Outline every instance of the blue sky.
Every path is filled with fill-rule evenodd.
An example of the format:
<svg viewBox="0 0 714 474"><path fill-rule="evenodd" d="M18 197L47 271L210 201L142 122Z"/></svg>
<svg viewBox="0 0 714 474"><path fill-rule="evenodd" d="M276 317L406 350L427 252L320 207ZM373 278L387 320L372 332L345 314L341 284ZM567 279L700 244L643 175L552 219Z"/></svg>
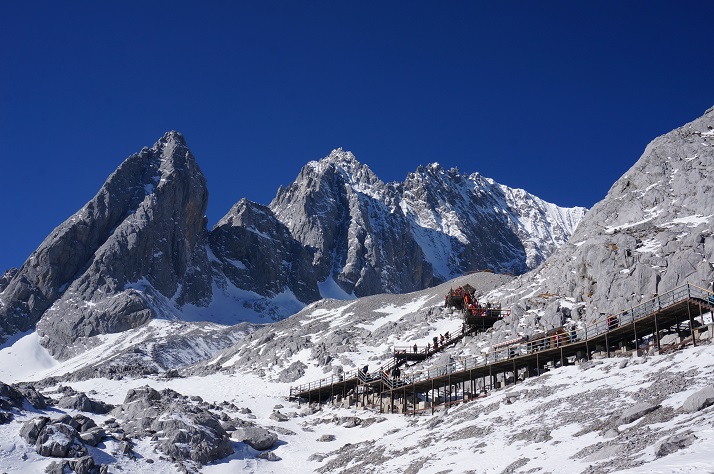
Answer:
<svg viewBox="0 0 714 474"><path fill-rule="evenodd" d="M650 140L699 116L714 103L713 1L622 1L586 2L561 1L337 2L321 1L105 2L47 2L11 0L0 5L0 220L0 271L21 264L53 229L93 197L111 172L128 156L174 129L183 133L207 178L210 192L208 218L211 226L242 197L267 205L281 184L288 185L307 161L322 158L338 146L351 151L384 181L401 181L419 165L433 162L490 177L503 184L521 188L557 205L591 207L639 157Z"/></svg>

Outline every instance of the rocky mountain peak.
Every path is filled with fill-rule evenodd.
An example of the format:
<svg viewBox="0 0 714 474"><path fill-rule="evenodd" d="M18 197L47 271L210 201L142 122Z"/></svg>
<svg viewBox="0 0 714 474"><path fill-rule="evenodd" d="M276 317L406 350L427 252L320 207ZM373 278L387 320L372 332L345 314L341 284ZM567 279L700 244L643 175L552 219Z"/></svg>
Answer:
<svg viewBox="0 0 714 474"><path fill-rule="evenodd" d="M334 150L326 157L318 161L310 162L305 168L311 170L316 174L322 176L328 173L337 175L345 185L354 187L357 191L373 194L377 192L374 188L383 188L384 184L372 171L368 166L358 161L352 152L339 148Z"/></svg>
<svg viewBox="0 0 714 474"><path fill-rule="evenodd" d="M90 202L53 232L20 269L0 277L0 323L7 334L36 327L46 347L58 358L70 357L78 347L90 347L94 336L138 327L158 316L169 318L200 317L210 319L221 313L223 322L235 319L283 318L321 297L348 297L416 291L462 273L485 268L516 273L523 272L570 235L551 219L553 213L534 200L540 222L549 233L545 236L529 231L522 216L534 207L525 199L514 205L504 193L488 192L488 199L474 191L478 187L455 167L447 171L436 162L420 168L403 183L385 184L350 152L338 148L322 159L308 163L291 185L280 189L268 207L242 199L207 233L205 215L208 199L207 182L181 134L173 130L122 163ZM226 317L226 304L236 307Z"/></svg>
<svg viewBox="0 0 714 474"><path fill-rule="evenodd" d="M151 149L158 150L168 147L166 146L181 146L186 147L186 143L185 139L181 133L177 131L173 130L165 133L154 145Z"/></svg>
<svg viewBox="0 0 714 474"><path fill-rule="evenodd" d="M57 357L68 357L77 341L100 334L116 332L141 325L165 311L162 307L206 304L211 294L210 269L205 248L207 237L205 214L208 198L205 178L179 132L169 132L154 145L128 157L109 177L94 198L52 232L9 281L1 296L0 321L6 333L30 329L35 323L46 347Z"/></svg>

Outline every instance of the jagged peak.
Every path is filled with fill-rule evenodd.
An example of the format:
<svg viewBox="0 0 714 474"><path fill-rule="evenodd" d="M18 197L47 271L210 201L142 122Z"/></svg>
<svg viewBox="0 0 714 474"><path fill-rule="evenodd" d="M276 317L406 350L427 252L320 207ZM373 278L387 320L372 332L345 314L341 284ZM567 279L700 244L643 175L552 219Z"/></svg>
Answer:
<svg viewBox="0 0 714 474"><path fill-rule="evenodd" d="M179 145L185 147L186 143L184 136L179 132L174 130L166 132L153 146L152 149L157 150L163 149L171 145Z"/></svg>
<svg viewBox="0 0 714 474"><path fill-rule="evenodd" d="M373 185L384 184L377 176L369 167L369 166L358 161L353 153L340 147L334 150L327 156L318 161L310 161L303 169L304 171L313 172L321 175L329 169L333 169L342 175L347 183L354 185Z"/></svg>
<svg viewBox="0 0 714 474"><path fill-rule="evenodd" d="M226 225L235 226L240 225L240 223L246 213L263 216L273 215L269 208L269 207L252 201L245 198L242 198L233 205L226 215L222 217L218 223L213 228L215 229Z"/></svg>
<svg viewBox="0 0 714 474"><path fill-rule="evenodd" d="M443 167L438 162L429 163L426 167L427 170L435 173L441 171L443 171Z"/></svg>
<svg viewBox="0 0 714 474"><path fill-rule="evenodd" d="M319 172L332 165L349 172L355 169L359 169L366 166L358 161L352 152L343 150L341 147L331 151L329 155L317 161L312 161L307 164Z"/></svg>

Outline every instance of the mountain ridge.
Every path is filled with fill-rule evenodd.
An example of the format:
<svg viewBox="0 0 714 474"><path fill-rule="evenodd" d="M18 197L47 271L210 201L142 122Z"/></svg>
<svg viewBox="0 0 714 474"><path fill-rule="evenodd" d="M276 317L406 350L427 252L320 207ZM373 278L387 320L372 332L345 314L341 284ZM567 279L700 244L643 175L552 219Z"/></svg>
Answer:
<svg viewBox="0 0 714 474"><path fill-rule="evenodd" d="M282 319L324 296L356 297L382 293L402 293L420 290L478 268L520 273L565 241L571 230L560 214L577 221L584 213L584 208L561 209L524 192L452 170L446 171L437 164L428 165L414 182L385 184L350 152L338 148L321 160L307 162L292 185L279 189L270 205L263 206L241 198L209 232L205 216L208 200L207 182L181 133L170 131L150 147L130 156L112 173L95 197L57 228L45 240L19 270L6 272L0 281L0 325L5 336L36 327L54 357L65 358L93 346L94 337L138 327L155 318L202 320L233 324L242 321L258 323ZM465 225L457 217L472 212L488 222L488 226L473 219ZM434 221L433 227L415 219L418 212ZM422 194L432 207L421 204L414 194ZM536 222L547 230L537 234Z"/></svg>

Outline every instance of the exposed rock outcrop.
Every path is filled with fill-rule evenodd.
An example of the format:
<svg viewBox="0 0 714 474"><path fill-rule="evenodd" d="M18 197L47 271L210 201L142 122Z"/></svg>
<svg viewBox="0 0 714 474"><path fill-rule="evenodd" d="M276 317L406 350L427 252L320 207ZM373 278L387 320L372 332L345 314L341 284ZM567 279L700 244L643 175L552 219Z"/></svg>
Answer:
<svg viewBox="0 0 714 474"><path fill-rule="evenodd" d="M521 277L492 295L512 307L517 317L507 322L503 329L513 331L551 328L561 326L565 320L594 322L607 314L619 312L687 282L709 289L714 281L714 233L712 227L714 210L714 108L710 108L703 116L652 141L646 148L642 156L612 187L605 198L590 210L567 243L556 251L540 268Z"/></svg>
<svg viewBox="0 0 714 474"><path fill-rule="evenodd" d="M47 405L47 399L36 391L31 385L13 386L0 382L0 424L8 423L14 419L14 415L24 410L34 408L45 408Z"/></svg>
<svg viewBox="0 0 714 474"><path fill-rule="evenodd" d="M56 405L61 408L74 410L98 414L105 414L109 412L114 408L113 406L97 400L90 399L85 393L77 392L69 387L61 387L62 396Z"/></svg>
<svg viewBox="0 0 714 474"><path fill-rule="evenodd" d="M1 297L5 305L0 305L0 323L6 334L31 329L35 323L45 345L55 357L70 357L77 342L101 334L119 332L142 325L162 312L162 305L170 301L179 306L189 303L196 305L206 304L211 296L210 269L205 248L207 240L205 213L208 196L205 179L180 133L169 132L153 146L127 158L110 177L94 198L79 211L54 230L18 271L11 275Z"/></svg>
<svg viewBox="0 0 714 474"><path fill-rule="evenodd" d="M313 252L292 237L288 228L275 217L269 208L244 199L233 206L226 216L221 219L211 231L209 240L212 251L217 258L214 264L227 279L238 288L245 288L270 298L277 296L288 289L302 302L316 301L320 296L312 266ZM220 276L216 281L221 282Z"/></svg>
<svg viewBox="0 0 714 474"><path fill-rule="evenodd" d="M688 397L683 403L682 410L688 413L694 413L714 404L714 386L709 385L699 390Z"/></svg>
<svg viewBox="0 0 714 474"><path fill-rule="evenodd" d="M158 450L174 459L204 464L226 457L234 452L229 437L216 416L192 403L188 398L168 389L159 392L149 386L129 390L124 402L112 412L117 418L124 421L123 427L129 436L140 437L152 434Z"/></svg>

